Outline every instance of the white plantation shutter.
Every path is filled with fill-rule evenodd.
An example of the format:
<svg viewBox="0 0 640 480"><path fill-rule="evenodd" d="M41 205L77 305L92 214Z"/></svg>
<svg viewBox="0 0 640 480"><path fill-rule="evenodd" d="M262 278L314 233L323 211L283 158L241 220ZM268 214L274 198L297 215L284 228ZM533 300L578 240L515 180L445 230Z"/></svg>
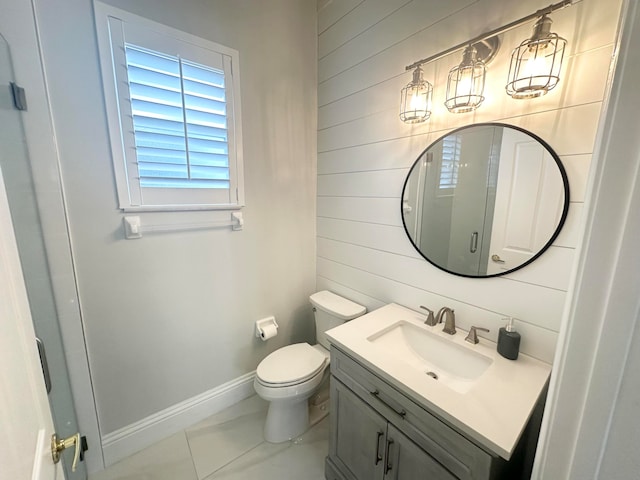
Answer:
<svg viewBox="0 0 640 480"><path fill-rule="evenodd" d="M101 55L105 85L112 78L116 108L109 111L109 96L106 92L114 159L120 206L124 209L223 208L238 208L242 203L242 172L237 93L238 79L234 77L233 64L237 62L237 52L209 42L189 36L185 42L171 29L142 20L143 25L131 20L140 18L100 4L99 10L107 10L106 32L109 43L108 63L104 61L101 41ZM105 74L105 62L113 70ZM115 113L118 122L111 120Z"/></svg>
<svg viewBox="0 0 640 480"><path fill-rule="evenodd" d="M439 189L453 189L457 186L462 144L461 136L453 134L444 138L442 144L442 157L439 181Z"/></svg>
<svg viewBox="0 0 640 480"><path fill-rule="evenodd" d="M189 63L180 59L149 51L133 45L125 46L133 123L140 183L142 187L207 188L229 188L229 168L224 80L224 72Z"/></svg>

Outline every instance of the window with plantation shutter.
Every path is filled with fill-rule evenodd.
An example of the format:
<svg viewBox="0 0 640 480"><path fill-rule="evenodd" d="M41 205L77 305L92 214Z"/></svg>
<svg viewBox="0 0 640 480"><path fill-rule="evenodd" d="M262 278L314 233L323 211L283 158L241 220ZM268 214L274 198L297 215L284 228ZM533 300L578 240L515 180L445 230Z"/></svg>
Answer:
<svg viewBox="0 0 640 480"><path fill-rule="evenodd" d="M236 209L243 204L241 141L239 114L239 80L237 75L238 53L233 50L96 2L96 23L98 27L105 93L120 208L125 210Z"/></svg>
<svg viewBox="0 0 640 480"><path fill-rule="evenodd" d="M462 140L460 135L449 135L443 139L442 146L442 159L440 167L439 185L439 189L455 189L458 182L458 176L460 164L460 160L462 145Z"/></svg>

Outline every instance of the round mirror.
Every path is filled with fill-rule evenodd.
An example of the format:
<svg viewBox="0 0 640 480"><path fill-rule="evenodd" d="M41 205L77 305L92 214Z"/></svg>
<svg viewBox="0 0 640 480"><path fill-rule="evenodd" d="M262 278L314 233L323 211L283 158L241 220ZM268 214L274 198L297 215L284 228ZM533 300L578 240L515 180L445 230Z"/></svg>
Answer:
<svg viewBox="0 0 640 480"><path fill-rule="evenodd" d="M402 216L405 229L413 245L426 260L441 269L457 275L469 277L489 277L506 274L530 264L550 246L559 233L565 220L569 204L569 187L566 173L558 157L546 143L535 135L516 127L492 123L472 125L452 131L429 146L418 158L412 167L404 184L402 198Z"/></svg>

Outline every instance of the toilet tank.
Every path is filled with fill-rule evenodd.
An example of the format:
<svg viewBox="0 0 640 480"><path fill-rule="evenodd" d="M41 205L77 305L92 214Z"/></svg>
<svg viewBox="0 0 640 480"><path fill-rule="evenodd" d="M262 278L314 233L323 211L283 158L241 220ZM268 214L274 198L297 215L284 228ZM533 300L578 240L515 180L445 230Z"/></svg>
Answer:
<svg viewBox="0 0 640 480"><path fill-rule="evenodd" d="M366 313L366 307L358 304L326 290L312 294L309 299L314 307L314 311L317 343L321 345L328 350L330 345L326 337L325 332L347 321L360 316Z"/></svg>

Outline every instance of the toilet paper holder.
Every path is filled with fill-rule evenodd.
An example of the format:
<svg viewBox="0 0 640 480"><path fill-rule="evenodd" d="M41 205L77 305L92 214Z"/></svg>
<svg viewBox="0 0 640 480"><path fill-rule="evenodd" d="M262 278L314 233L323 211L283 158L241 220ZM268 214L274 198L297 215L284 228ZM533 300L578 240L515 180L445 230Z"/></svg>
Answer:
<svg viewBox="0 0 640 480"><path fill-rule="evenodd" d="M264 340L270 338L276 334L279 327L276 321L274 316L271 316L255 321L255 336Z"/></svg>

